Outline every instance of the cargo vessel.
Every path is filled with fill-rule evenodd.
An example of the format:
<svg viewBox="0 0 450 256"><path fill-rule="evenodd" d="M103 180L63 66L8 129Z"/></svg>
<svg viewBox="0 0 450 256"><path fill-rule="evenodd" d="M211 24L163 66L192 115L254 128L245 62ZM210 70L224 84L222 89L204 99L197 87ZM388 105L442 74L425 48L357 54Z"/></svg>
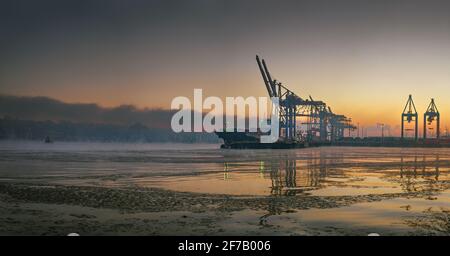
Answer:
<svg viewBox="0 0 450 256"><path fill-rule="evenodd" d="M257 133L243 132L239 132L236 131L232 132L216 132L219 138L220 138L225 142L221 146L221 148L234 149L278 149L301 148L307 147L311 146L306 142L298 141L285 142L287 141L278 141L274 143L261 143L259 138L261 134Z"/></svg>
<svg viewBox="0 0 450 256"><path fill-rule="evenodd" d="M279 138L277 142L273 143L260 143L260 136L263 134L256 132L239 132L235 131L227 132L216 132L219 138L224 140L223 148L272 148L276 149L289 148L301 148L315 146L330 145L333 141L337 141L344 137L345 131L357 128L351 124L351 119L343 115L333 113L330 107L323 101L316 101L310 96L307 98L302 98L289 89L280 82L273 78L269 71L265 60L256 56L256 61L269 97L277 97L279 101Z"/></svg>

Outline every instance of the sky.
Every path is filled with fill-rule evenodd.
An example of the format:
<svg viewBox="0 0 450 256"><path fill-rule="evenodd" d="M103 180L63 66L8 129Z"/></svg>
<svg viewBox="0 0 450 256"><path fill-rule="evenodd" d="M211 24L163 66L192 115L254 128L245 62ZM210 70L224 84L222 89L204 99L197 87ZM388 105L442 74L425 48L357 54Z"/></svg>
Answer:
<svg viewBox="0 0 450 256"><path fill-rule="evenodd" d="M226 0L179 1L97 0L37 1L7 0L0 3L0 94L22 96L45 96L71 103L95 103L108 108L128 103L141 108L159 108L168 109L173 98L177 96L192 97L194 88L202 88L205 96L268 96L254 58L256 53L266 59L272 75L300 96L306 98L311 95L317 100L325 101L335 112L349 116L360 125L373 126L377 123L385 123L393 127L399 127L400 116L409 94L412 94L421 118L431 98L435 99L441 115L443 129L450 124L450 102L446 100L450 92L450 6L448 1L310 1Z"/></svg>

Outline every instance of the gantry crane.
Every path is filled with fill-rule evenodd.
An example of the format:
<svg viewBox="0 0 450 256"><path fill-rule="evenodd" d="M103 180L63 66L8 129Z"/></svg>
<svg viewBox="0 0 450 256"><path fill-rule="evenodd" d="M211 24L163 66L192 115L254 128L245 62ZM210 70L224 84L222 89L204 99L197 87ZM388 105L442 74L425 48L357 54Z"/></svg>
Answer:
<svg viewBox="0 0 450 256"><path fill-rule="evenodd" d="M418 140L418 116L416 108L411 95L410 94L402 114L401 117L401 137L403 140L404 136L405 127L404 124L406 120L408 123L415 122L414 135L415 133L415 140Z"/></svg>
<svg viewBox="0 0 450 256"><path fill-rule="evenodd" d="M280 135L287 141L293 141L298 140L297 121L297 117L306 117L308 121L302 124L307 124L306 137L306 141L312 141L316 138L323 142L330 141L336 141L344 137L344 129L357 129L351 123L351 119L343 115L334 114L328 106L322 101L314 101L310 95L310 99L304 99L297 95L286 87L280 82L272 78L264 59L260 60L259 56L256 56L257 63L268 93L270 97L278 97L280 105Z"/></svg>
<svg viewBox="0 0 450 256"><path fill-rule="evenodd" d="M429 126L430 125L436 120L436 138L439 139L440 137L440 114L436 106L433 98L432 98L430 103L425 113L424 112L423 131L423 138L426 139L427 137L427 122Z"/></svg>

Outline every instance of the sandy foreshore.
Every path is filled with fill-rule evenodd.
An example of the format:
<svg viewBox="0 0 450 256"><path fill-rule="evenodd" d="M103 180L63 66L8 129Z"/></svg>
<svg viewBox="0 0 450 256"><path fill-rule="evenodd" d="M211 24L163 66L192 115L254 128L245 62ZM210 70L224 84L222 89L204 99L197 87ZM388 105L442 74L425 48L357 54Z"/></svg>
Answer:
<svg viewBox="0 0 450 256"><path fill-rule="evenodd" d="M64 235L74 232L84 235L248 235L365 235L369 230L350 230L332 228L324 229L311 228L306 224L295 220L294 228L285 228L268 223L267 217L293 213L300 210L313 209L332 209L360 203L374 202L402 197L409 198L425 196L424 192L351 196L234 196L190 193L151 188L114 188L13 183L0 183L0 235ZM247 228L236 228L236 224ZM413 221L411 225L420 225Z"/></svg>

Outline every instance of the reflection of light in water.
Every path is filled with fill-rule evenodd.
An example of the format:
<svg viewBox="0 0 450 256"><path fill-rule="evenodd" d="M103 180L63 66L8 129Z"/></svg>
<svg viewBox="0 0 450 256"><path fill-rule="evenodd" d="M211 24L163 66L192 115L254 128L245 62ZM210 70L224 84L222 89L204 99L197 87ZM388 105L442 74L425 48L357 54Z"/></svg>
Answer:
<svg viewBox="0 0 450 256"><path fill-rule="evenodd" d="M351 161L347 161L350 157L342 153L329 154L319 151L309 153L309 159L300 160L287 158L278 160L258 161L223 162L223 174L221 179L217 179L217 174L211 164L211 171L194 175L171 176L165 177L151 177L151 186L157 186L175 190L193 192L240 195L268 195L283 196L306 195L327 196L358 195L426 191L434 191L444 188L438 183L440 175L440 164L439 157L430 162L427 158L419 161L416 156L399 157L396 162L392 162L379 168L371 165L367 166L356 164ZM141 180L132 179L128 181L142 186L146 186L145 178ZM444 175L447 180L447 172L445 171ZM355 157L354 152L350 156Z"/></svg>
<svg viewBox="0 0 450 256"><path fill-rule="evenodd" d="M264 170L265 172L264 166L264 162L262 161L260 161L260 169L259 167L260 178L264 178Z"/></svg>
<svg viewBox="0 0 450 256"><path fill-rule="evenodd" d="M207 149L184 146L182 150L170 150L170 146L164 146L164 150L159 151L153 146L136 147L131 150L126 147L115 148L110 145L99 151L93 151L88 143L74 146L66 146L56 151L52 148L45 152L37 151L34 147L32 151L14 150L9 147L2 151L2 179L21 176L31 180L35 177L45 178L57 183L80 185L126 186L130 185L159 187L182 191L242 195L274 195L278 196L291 195L349 195L423 191L435 192L446 188L450 158L450 149L388 148L314 148L294 150L223 150ZM94 148L102 148L101 144L96 144Z"/></svg>
<svg viewBox="0 0 450 256"><path fill-rule="evenodd" d="M181 150L132 149L113 149L109 144L106 149L97 151L90 149L88 144L83 149L81 144L67 149L55 150L56 144L46 151L15 149L7 148L2 150L0 165L1 172L0 179L5 180L35 181L61 184L122 187L129 186L158 187L180 191L220 194L274 196L271 202L259 216L262 223L271 224L276 220L276 214L296 216L300 219L310 222L333 223L356 226L370 226L369 232L378 232L374 226L379 225L387 227L399 224L402 217L412 214L421 214L428 209L435 211L450 209L450 178L449 174L450 160L450 149L348 148L315 148L295 150L237 150L191 149L187 146ZM288 213L278 206L276 198L286 196L333 196L400 193L398 192L422 192L416 198L403 196L397 199L354 205L326 210L311 209L294 213Z"/></svg>
<svg viewBox="0 0 450 256"><path fill-rule="evenodd" d="M229 178L228 165L229 164L225 162L224 165L224 180L230 179Z"/></svg>

